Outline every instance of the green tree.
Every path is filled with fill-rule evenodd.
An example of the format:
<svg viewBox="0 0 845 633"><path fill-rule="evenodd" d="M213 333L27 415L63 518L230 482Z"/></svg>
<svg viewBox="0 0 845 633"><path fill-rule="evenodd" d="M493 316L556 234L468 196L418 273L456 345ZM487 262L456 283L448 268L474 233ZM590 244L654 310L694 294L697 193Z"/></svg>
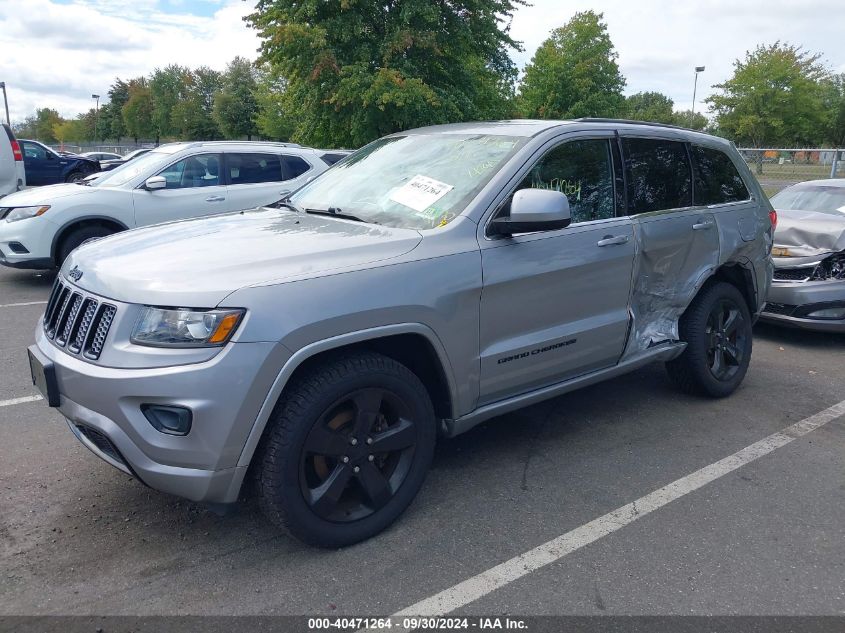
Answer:
<svg viewBox="0 0 845 633"><path fill-rule="evenodd" d="M671 98L658 92L639 92L625 98L624 117L635 121L647 121L670 124L675 124L677 120L674 110L674 103Z"/></svg>
<svg viewBox="0 0 845 633"><path fill-rule="evenodd" d="M508 98L516 71L508 53L519 46L509 35L507 26L516 6L525 4L524 0L452 0L448 2L425 0L390 0L386 2L367 2L360 0L258 0L255 12L247 18L263 40L261 61L269 63L274 74L287 82L284 94L272 104L276 111L286 113L294 124L293 139L312 144L356 147L385 134L427 124L486 118L509 112Z"/></svg>
<svg viewBox="0 0 845 633"><path fill-rule="evenodd" d="M258 108L255 94L257 86L256 77L256 70L251 61L241 57L236 57L229 64L222 78L222 87L214 96L213 116L220 130L225 138L236 139L245 136L249 139L257 132L255 121Z"/></svg>
<svg viewBox="0 0 845 633"><path fill-rule="evenodd" d="M618 55L609 36L601 13L579 12L565 25L552 31L550 36L538 49L526 69L520 88L519 102L522 113L528 117L551 118L610 117L619 115L626 105L622 92L626 82L619 70L617 62Z"/></svg>
<svg viewBox="0 0 845 633"><path fill-rule="evenodd" d="M211 140L220 136L220 131L213 117L214 94L222 88L222 81L221 74L209 68L201 67L195 71L184 74L178 100L171 111L171 122L172 128L181 139L190 140Z"/></svg>
<svg viewBox="0 0 845 633"><path fill-rule="evenodd" d="M823 84L824 108L828 115L828 122L825 127L824 138L825 142L837 148L845 148L845 72L833 76Z"/></svg>
<svg viewBox="0 0 845 633"><path fill-rule="evenodd" d="M48 144L52 144L58 142L54 130L55 125L61 123L62 119L56 110L48 108L40 108L36 110L33 128L33 135L35 139Z"/></svg>
<svg viewBox="0 0 845 633"><path fill-rule="evenodd" d="M154 136L155 130L152 119L153 105L151 91L144 77L129 81L129 97L122 109L122 113L126 132L137 143L140 138L150 138Z"/></svg>
<svg viewBox="0 0 845 633"><path fill-rule="evenodd" d="M682 111L677 111L673 113L673 118L669 122L679 126L702 131L709 127L710 123L705 115L699 112L693 113L690 109Z"/></svg>
<svg viewBox="0 0 845 633"><path fill-rule="evenodd" d="M266 66L259 70L259 75L255 94L258 108L255 120L258 132L261 136L276 140L289 140L294 127L294 123L287 109L284 97L287 85L284 79L274 75L271 69Z"/></svg>
<svg viewBox="0 0 845 633"><path fill-rule="evenodd" d="M155 68L148 83L152 100L152 111L151 116L156 142L162 137L169 137L175 135L173 124L173 109L179 103L182 90L186 83L190 82L190 70L175 64L171 64L162 69Z"/></svg>
<svg viewBox="0 0 845 633"><path fill-rule="evenodd" d="M85 121L81 115L78 119L61 119L57 122L53 124L52 130L55 138L61 145L67 142L74 143L79 143L88 139Z"/></svg>
<svg viewBox="0 0 845 633"><path fill-rule="evenodd" d="M129 84L117 77L109 89L108 94L108 105L103 107L104 112L101 112L103 131L102 138L110 137L115 139L119 142L121 138L127 134L123 116L123 107L129 99Z"/></svg>
<svg viewBox="0 0 845 633"><path fill-rule="evenodd" d="M728 80L713 87L720 91L706 99L715 115L717 127L736 142L757 147L778 145L797 146L818 141L819 133L825 126L822 83L828 76L828 71L819 61L821 55L808 53L798 46L777 42L769 46L758 46L755 50L747 52L745 59L734 61L734 75ZM759 152L758 173L762 172L762 152Z"/></svg>
<svg viewBox="0 0 845 633"><path fill-rule="evenodd" d="M35 139L37 135L37 120L35 114L27 116L23 121L17 121L12 124L13 130L17 138Z"/></svg>

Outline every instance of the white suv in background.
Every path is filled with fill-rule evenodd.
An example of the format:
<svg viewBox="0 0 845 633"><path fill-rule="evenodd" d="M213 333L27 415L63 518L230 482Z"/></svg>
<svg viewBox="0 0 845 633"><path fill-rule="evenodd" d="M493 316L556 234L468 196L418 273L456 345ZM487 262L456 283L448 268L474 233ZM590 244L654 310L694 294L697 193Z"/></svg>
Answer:
<svg viewBox="0 0 845 633"><path fill-rule="evenodd" d="M330 152L281 143L239 142L193 142L166 144L100 177L80 183L54 185L17 192L0 200L0 263L16 268L47 269L60 266L69 253L83 242L135 227L247 209L274 203L330 167Z"/></svg>
<svg viewBox="0 0 845 633"><path fill-rule="evenodd" d="M23 158L20 145L16 139L12 130L7 124L2 124L3 130L0 134L0 198L24 188L26 182Z"/></svg>

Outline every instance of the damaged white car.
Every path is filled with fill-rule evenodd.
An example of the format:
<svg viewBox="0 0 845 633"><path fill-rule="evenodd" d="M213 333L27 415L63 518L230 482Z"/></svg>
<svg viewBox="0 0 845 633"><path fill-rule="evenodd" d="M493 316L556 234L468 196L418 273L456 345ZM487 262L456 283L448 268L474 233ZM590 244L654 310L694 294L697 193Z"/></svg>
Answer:
<svg viewBox="0 0 845 633"><path fill-rule="evenodd" d="M774 235L773 260L775 268L771 288L760 319L789 326L833 332L845 332L845 178L805 182L786 188L770 199L778 214L778 224Z"/></svg>

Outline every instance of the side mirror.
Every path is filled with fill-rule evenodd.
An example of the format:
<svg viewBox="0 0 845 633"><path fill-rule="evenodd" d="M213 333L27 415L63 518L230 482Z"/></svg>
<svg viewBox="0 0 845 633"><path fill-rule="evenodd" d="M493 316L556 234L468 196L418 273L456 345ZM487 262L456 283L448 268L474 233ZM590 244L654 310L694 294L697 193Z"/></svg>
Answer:
<svg viewBox="0 0 845 633"><path fill-rule="evenodd" d="M49 152L45 152L46 157L48 160L52 160L54 159L54 155L52 153L48 151Z"/></svg>
<svg viewBox="0 0 845 633"><path fill-rule="evenodd" d="M567 196L559 191L540 189L522 189L515 193L511 202L509 216L495 219L491 224L493 232L500 235L511 235L515 233L522 233L554 230L567 227L571 221L571 214Z"/></svg>
<svg viewBox="0 0 845 633"><path fill-rule="evenodd" d="M151 191L153 190L166 189L167 183L165 176L154 176L147 179L144 184L144 188Z"/></svg>

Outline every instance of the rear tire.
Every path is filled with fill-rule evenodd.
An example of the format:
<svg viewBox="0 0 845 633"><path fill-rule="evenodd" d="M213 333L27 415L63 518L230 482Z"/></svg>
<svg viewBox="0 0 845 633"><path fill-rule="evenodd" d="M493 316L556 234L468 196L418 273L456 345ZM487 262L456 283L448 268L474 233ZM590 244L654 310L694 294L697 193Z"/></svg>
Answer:
<svg viewBox="0 0 845 633"><path fill-rule="evenodd" d="M290 385L274 411L256 463L257 496L264 514L274 523L306 543L321 547L341 547L367 539L387 528L410 504L422 485L432 460L436 437L435 416L429 395L419 378L405 366L380 354L366 352L335 358L313 369Z"/></svg>
<svg viewBox="0 0 845 633"><path fill-rule="evenodd" d="M62 241L58 250L58 260L55 264L59 269L72 251L86 242L111 235L113 231L107 228L100 226L83 226L70 232Z"/></svg>
<svg viewBox="0 0 845 633"><path fill-rule="evenodd" d="M750 312L743 296L735 286L724 282L718 282L702 290L689 307L680 322L680 339L687 343L687 348L678 358L666 363L667 372L671 381L684 392L716 398L725 397L733 393L742 381L749 366L752 350L752 324Z"/></svg>

